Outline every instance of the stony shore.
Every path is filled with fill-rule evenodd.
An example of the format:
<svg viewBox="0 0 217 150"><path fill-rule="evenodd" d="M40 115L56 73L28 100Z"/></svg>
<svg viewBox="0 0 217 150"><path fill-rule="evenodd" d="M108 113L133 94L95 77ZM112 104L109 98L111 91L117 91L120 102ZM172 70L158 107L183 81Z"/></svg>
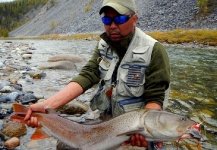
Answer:
<svg viewBox="0 0 217 150"><path fill-rule="evenodd" d="M85 41L78 42L64 41L65 42L55 41L47 41L46 44L42 41L18 41L9 40L5 41L0 41L0 96L0 136L1 140L0 145L0 149L8 149L3 146L4 142L12 136L14 136L17 131L13 131L13 135L3 135L11 132L15 128L22 133L20 129L13 125L12 129L10 129L4 130L8 125L9 117L13 111L12 106L13 103L19 103L25 105L29 105L38 101L42 101L54 94L66 85L78 72L85 63L87 59L89 59L91 51L95 46L96 42L91 42L85 47ZM31 141L30 137L34 130L35 129L27 128L26 136L21 136L20 141L21 145L15 149L18 150L27 150L31 149L35 150L44 149L55 149L56 145L56 139L52 138L36 141ZM85 94L81 98L83 101L83 105L77 103L71 105L80 109L70 107L64 110L59 110L63 113L69 109L73 109L78 115L64 115L63 117L80 122L84 121L86 118L93 119L97 117L90 111L81 117L82 114L88 111L89 107L85 106L88 102L88 100L92 92L90 91ZM86 50L85 54L81 50L82 48ZM66 54L68 50L73 54ZM57 46L63 44L60 48Z"/></svg>

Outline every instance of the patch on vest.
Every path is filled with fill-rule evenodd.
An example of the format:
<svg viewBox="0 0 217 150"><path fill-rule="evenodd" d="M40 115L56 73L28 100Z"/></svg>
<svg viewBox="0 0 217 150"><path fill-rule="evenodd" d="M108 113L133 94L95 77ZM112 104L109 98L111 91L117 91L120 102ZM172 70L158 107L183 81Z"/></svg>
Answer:
<svg viewBox="0 0 217 150"><path fill-rule="evenodd" d="M145 66L135 65L130 65L128 69L127 80L126 85L130 87L137 87L141 85L139 84L142 84L144 76L144 74L142 70L145 70L142 68L146 68Z"/></svg>

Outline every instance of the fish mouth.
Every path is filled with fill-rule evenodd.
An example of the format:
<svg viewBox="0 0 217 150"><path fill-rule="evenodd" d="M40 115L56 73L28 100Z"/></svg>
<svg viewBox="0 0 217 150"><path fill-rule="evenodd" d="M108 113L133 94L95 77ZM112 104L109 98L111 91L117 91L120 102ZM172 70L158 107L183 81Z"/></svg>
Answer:
<svg viewBox="0 0 217 150"><path fill-rule="evenodd" d="M200 140L202 137L201 133L196 129L189 129L186 133L181 136L180 139L187 138L192 138Z"/></svg>
<svg viewBox="0 0 217 150"><path fill-rule="evenodd" d="M193 138L198 140L199 142L202 137L201 132L200 134L200 129L199 125L201 124L197 124L192 126L186 131L186 133L181 136L178 141L182 140L180 139L189 138Z"/></svg>

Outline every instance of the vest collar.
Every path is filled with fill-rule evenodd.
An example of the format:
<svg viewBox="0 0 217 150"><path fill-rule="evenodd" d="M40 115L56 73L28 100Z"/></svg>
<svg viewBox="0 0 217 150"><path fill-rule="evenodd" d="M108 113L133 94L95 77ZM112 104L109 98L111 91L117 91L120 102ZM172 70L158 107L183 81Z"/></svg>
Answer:
<svg viewBox="0 0 217 150"><path fill-rule="evenodd" d="M103 33L99 36L110 46L111 50L116 52L120 57L123 57L127 50L130 44L130 43L132 40L135 33L136 32L134 32L123 38L119 41L118 42L114 42L110 40L106 33L106 32Z"/></svg>

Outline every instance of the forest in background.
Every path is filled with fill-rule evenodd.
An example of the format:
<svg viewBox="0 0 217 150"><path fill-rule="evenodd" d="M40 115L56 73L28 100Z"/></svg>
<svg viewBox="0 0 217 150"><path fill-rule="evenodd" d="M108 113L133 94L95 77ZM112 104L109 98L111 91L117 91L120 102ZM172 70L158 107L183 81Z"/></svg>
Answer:
<svg viewBox="0 0 217 150"><path fill-rule="evenodd" d="M42 6L46 4L49 1L47 0L16 0L12 2L6 2L0 3L0 36L2 36L7 37L10 31L22 25L28 21L28 19L23 19L23 16L31 10L33 9L37 9L38 6L42 5Z"/></svg>

